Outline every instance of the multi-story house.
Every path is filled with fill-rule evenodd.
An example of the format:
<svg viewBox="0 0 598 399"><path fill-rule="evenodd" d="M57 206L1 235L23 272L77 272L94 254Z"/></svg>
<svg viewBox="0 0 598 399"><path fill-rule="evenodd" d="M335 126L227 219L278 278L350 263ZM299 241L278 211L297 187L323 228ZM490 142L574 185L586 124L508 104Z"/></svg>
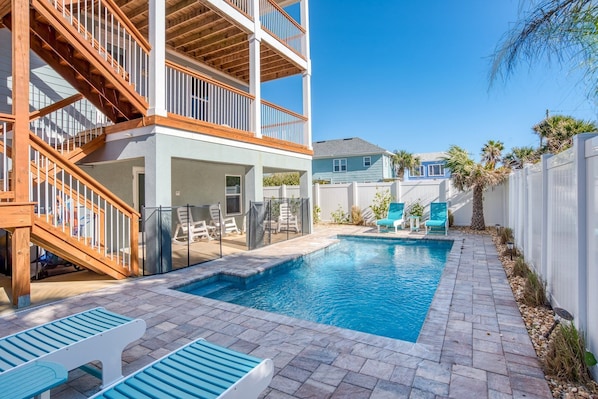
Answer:
<svg viewBox="0 0 598 399"><path fill-rule="evenodd" d="M405 176L407 180L418 180L441 179L449 179L451 175L449 170L445 168L445 160L443 159L447 154L443 152L437 152L433 153L426 153L414 154L414 157L418 157L420 161L420 167L410 170L406 170Z"/></svg>
<svg viewBox="0 0 598 399"><path fill-rule="evenodd" d="M297 171L301 174L301 194L308 199L311 189L310 66L309 45L308 0L89 0L71 1L43 0L21 1L0 0L0 150L0 228L12 233L12 301L17 307L30 303L30 241L73 263L118 279L139 273L139 222L141 206L156 209L188 204L221 203L224 215L242 219L250 201L262 201L263 173ZM262 97L262 84L288 78L300 81L295 95L301 109L289 110ZM146 228L146 265L168 256L171 231L161 231L151 222Z"/></svg>
<svg viewBox="0 0 598 399"><path fill-rule="evenodd" d="M313 181L328 183L377 182L394 178L394 170L392 165L393 153L360 138L347 138L341 139L313 142Z"/></svg>

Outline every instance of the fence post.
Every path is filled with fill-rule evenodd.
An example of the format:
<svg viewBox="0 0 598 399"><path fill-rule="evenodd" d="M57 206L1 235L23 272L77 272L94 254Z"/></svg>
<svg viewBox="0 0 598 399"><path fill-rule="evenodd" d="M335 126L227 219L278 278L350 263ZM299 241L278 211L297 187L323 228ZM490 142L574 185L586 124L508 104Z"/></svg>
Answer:
<svg viewBox="0 0 598 399"><path fill-rule="evenodd" d="M541 266L540 266L542 278L545 282L548 277L547 253L548 249L548 205L549 207L548 198L548 161L552 154L543 154L541 158L542 197L542 206L541 247Z"/></svg>
<svg viewBox="0 0 598 399"><path fill-rule="evenodd" d="M280 188L281 189L280 194L280 198L287 198L287 186L284 184L282 184Z"/></svg>
<svg viewBox="0 0 598 399"><path fill-rule="evenodd" d="M575 169L577 177L577 239L578 245L577 249L578 269L578 279L577 283L578 287L578 304L579 314L575 315L578 327L586 332L587 324L587 297L588 293L587 288L587 245L588 241L587 232L587 206L586 171L585 144L586 140L596 136L591 134L578 134L573 137L573 147L575 152L574 161Z"/></svg>
<svg viewBox="0 0 598 399"><path fill-rule="evenodd" d="M351 214L352 206L358 206L359 202L359 190L358 183L356 182L352 182L351 184L350 197L348 203L348 208L349 206L348 213Z"/></svg>

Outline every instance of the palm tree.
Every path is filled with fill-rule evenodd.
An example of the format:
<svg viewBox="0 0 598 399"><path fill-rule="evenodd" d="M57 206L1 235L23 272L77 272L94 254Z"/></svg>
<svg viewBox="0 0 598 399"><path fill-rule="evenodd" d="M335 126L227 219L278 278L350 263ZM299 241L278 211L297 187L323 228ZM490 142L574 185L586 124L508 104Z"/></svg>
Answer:
<svg viewBox="0 0 598 399"><path fill-rule="evenodd" d="M523 168L526 163L533 163L539 161L539 155L538 151L531 146L526 146L522 147L513 147L510 153L506 154L503 158L503 164L507 167L513 169L519 169Z"/></svg>
<svg viewBox="0 0 598 399"><path fill-rule="evenodd" d="M475 230L484 230L485 226L483 204L483 192L488 187L494 186L505 180L510 172L508 168L503 167L497 168L493 166L490 168L487 164L477 163L473 161L465 150L458 146L452 145L444 158L445 162L445 167L451 171L451 178L456 188L461 191L472 189L473 193L471 228Z"/></svg>
<svg viewBox="0 0 598 399"><path fill-rule="evenodd" d="M482 162L485 163L486 168L493 169L496 167L496 164L502 161L501 156L502 152L504 149L504 144L500 141L489 140L482 149Z"/></svg>
<svg viewBox="0 0 598 399"><path fill-rule="evenodd" d="M402 181L404 177L405 169L411 169L418 168L420 165L420 158L415 156L407 151L403 150L395 150L393 157L393 163L395 170L398 179Z"/></svg>
<svg viewBox="0 0 598 399"><path fill-rule="evenodd" d="M527 0L534 7L523 15L511 30L507 32L495 50L490 76L490 83L496 80L499 76L506 77L514 72L520 61L532 62L547 59L583 68L585 75L588 80L590 94L597 94L597 88L595 84L598 76L598 39L598 26L596 22L598 18L598 5L596 0L547 0L537 1Z"/></svg>
<svg viewBox="0 0 598 399"><path fill-rule="evenodd" d="M596 125L592 122L576 119L570 116L555 115L545 119L532 127L533 131L540 136L542 142L544 143L540 149L541 153L550 153L555 154L565 150L571 147L573 142L573 138L576 134L596 131Z"/></svg>

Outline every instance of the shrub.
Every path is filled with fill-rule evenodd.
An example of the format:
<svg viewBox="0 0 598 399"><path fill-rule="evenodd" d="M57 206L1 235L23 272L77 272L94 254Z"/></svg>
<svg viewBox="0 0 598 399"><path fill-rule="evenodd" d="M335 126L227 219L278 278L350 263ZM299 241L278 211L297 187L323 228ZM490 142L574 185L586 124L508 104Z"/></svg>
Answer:
<svg viewBox="0 0 598 399"><path fill-rule="evenodd" d="M336 211L332 212L331 215L333 222L339 224L348 223L349 219L348 215L345 213L340 203Z"/></svg>
<svg viewBox="0 0 598 399"><path fill-rule="evenodd" d="M361 210L358 205L353 205L351 209L351 220L354 225L363 225L364 221L362 215Z"/></svg>
<svg viewBox="0 0 598 399"><path fill-rule="evenodd" d="M513 232L511 228L505 227L506 228L502 228L500 234L500 242L501 244L505 244L510 241L513 241L514 237L513 236Z"/></svg>
<svg viewBox="0 0 598 399"><path fill-rule="evenodd" d="M417 216L422 217L424 212L424 207L421 203L419 199L409 205L408 206L405 212L406 216Z"/></svg>
<svg viewBox="0 0 598 399"><path fill-rule="evenodd" d="M574 382L583 383L588 383L591 379L588 366L595 364L595 359L593 355L585 350L586 346L584 336L578 332L573 323L561 323L554 331L548 344L548 349L544 359L545 374L552 375Z"/></svg>
<svg viewBox="0 0 598 399"><path fill-rule="evenodd" d="M452 227L454 224L454 216L451 210L449 208L448 213L449 227Z"/></svg>
<svg viewBox="0 0 598 399"><path fill-rule="evenodd" d="M512 270L512 275L515 276L526 277L530 272L530 270L528 266L522 257L517 257L514 266Z"/></svg>
<svg viewBox="0 0 598 399"><path fill-rule="evenodd" d="M313 222L316 224L320 222L321 221L320 217L321 209L319 206L315 205L313 207Z"/></svg>
<svg viewBox="0 0 598 399"><path fill-rule="evenodd" d="M531 306L543 306L547 304L546 297L545 287L539 276L533 271L529 271L527 275L527 279L524 286L523 293L523 301L526 305Z"/></svg>
<svg viewBox="0 0 598 399"><path fill-rule="evenodd" d="M389 189L382 192L377 190L372 203L370 207L374 213L376 219L382 219L386 216L391 200L392 202L392 197Z"/></svg>

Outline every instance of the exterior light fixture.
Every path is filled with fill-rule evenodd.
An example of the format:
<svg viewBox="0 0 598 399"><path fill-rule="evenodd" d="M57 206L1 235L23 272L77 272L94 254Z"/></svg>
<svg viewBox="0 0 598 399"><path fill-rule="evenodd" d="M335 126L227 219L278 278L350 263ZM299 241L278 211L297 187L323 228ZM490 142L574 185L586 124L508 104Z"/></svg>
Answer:
<svg viewBox="0 0 598 399"><path fill-rule="evenodd" d="M506 243L508 249L510 253L510 260L514 259L513 258L513 254L514 244L512 241L510 241Z"/></svg>
<svg viewBox="0 0 598 399"><path fill-rule="evenodd" d="M553 331L556 326L560 321L561 319L565 320L569 322L573 321L574 317L566 310L562 308L556 307L553 309L555 313L554 321L551 327L543 337L547 339Z"/></svg>

